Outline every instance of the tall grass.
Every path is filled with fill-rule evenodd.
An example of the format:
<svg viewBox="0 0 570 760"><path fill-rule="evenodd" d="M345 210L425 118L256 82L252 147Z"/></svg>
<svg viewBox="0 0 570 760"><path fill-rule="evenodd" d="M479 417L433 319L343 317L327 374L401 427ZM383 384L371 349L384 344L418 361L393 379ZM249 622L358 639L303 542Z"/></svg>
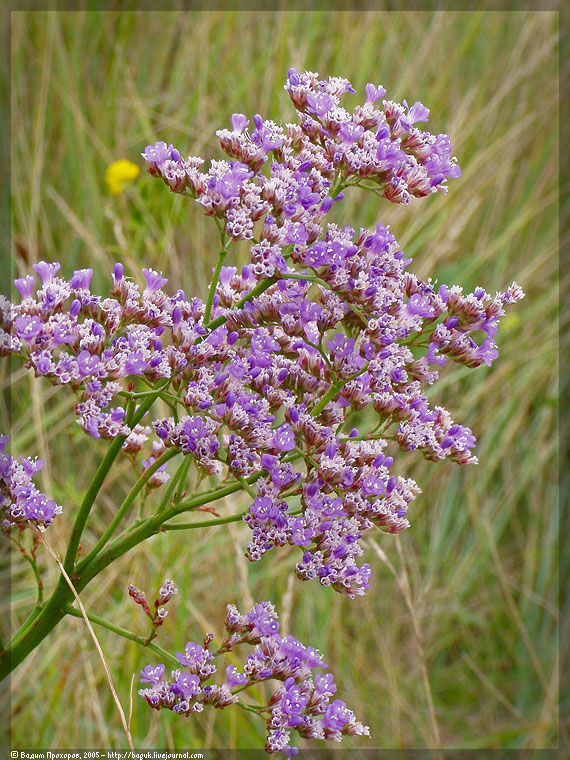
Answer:
<svg viewBox="0 0 570 760"><path fill-rule="evenodd" d="M388 222L420 274L467 287L503 288L516 278L528 294L505 321L498 337L502 355L491 370L446 367L432 395L479 436L478 467L427 464L413 456L400 457L400 467L424 488L411 513L412 528L397 538L377 534L367 551L375 575L368 596L352 601L309 583L289 582L296 557L281 550L252 565L243 558L248 528L239 524L193 535L162 534L109 568L82 596L86 608L138 633L145 627L138 609L125 598L130 581L151 591L167 576L182 590L160 635L162 645L172 650L208 630L219 631L226 601L245 606L250 598L272 600L284 616L288 631L320 648L338 680L341 696L372 729L372 738L347 741L348 747L549 748L558 746L557 471L557 14L548 12L17 12L12 14L12 180L14 277L41 259L62 261L67 274L80 265L95 268L94 287L106 289L113 262L120 259L133 274L142 264L163 270L173 286L203 295L215 255L213 230L196 205L144 176L120 197L109 196L103 181L106 165L122 157L136 162L146 143L162 138L188 153L221 158L214 129L227 125L234 110L289 121L294 114L282 86L288 66L347 76L361 94L367 82L382 83L394 99L420 100L431 108L429 130L449 132L464 172L448 194L401 207L349 195L339 219L354 226ZM119 747L126 741L100 663L81 620L67 618L12 676L13 747ZM106 444L88 439L74 423L70 395L14 371L12 392L13 451L40 455L46 460L45 485L66 511L50 530L51 543L62 553L71 514ZM264 726L236 710L208 711L190 720L151 712L135 693L131 728L136 748L262 747ZM124 705L128 705L131 675L155 657L101 629L97 631ZM127 462L121 464L96 504L88 546L113 514L131 478ZM27 564L12 557L13 626L22 621L35 597ZM49 586L57 575L46 555L44 561ZM247 500L237 497L219 510L235 510Z"/></svg>

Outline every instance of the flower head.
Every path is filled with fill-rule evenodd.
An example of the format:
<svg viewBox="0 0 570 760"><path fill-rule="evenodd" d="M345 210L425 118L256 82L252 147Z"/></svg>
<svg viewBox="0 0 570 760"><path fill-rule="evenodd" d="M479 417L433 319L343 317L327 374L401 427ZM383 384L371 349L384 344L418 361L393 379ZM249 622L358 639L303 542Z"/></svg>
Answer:
<svg viewBox="0 0 570 760"><path fill-rule="evenodd" d="M261 602L256 605L244 616L232 605L228 605L226 617L227 636L215 653L208 651L214 635L207 636L204 646L188 641L184 653L177 653L177 658L183 668L172 671L170 679L164 680L164 665L146 666L141 672L141 682L151 686L138 691L152 709L168 709L187 716L200 711L209 705L222 709L239 702L243 691L261 681L277 681L279 684L259 711L267 723L266 752L283 751L289 757L296 756L296 748L291 746L292 730L303 737L341 740L343 735L369 735L369 729L358 721L343 701L331 698L337 690L332 674L323 675L319 671L327 668L317 650L310 646L306 646L292 636L281 637L276 613L270 602ZM241 671L232 663L225 668L225 681L218 685L212 682L217 672L213 662L214 657L233 651L237 644L251 644L255 649L247 655Z"/></svg>

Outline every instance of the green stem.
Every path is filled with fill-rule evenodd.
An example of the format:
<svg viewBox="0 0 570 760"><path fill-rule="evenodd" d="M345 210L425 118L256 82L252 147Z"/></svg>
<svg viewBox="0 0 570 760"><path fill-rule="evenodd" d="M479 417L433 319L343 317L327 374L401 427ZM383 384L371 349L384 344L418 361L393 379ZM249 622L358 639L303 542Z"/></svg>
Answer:
<svg viewBox="0 0 570 760"><path fill-rule="evenodd" d="M224 262L227 251L228 250L223 246L221 251L220 251L209 289L203 323L207 324L209 321L215 293L219 278L220 272Z"/></svg>
<svg viewBox="0 0 570 760"><path fill-rule="evenodd" d="M324 408L342 389L346 385L353 380L361 376L366 370L365 368L352 375L341 382L330 386L328 390L311 412L311 416L317 416Z"/></svg>
<svg viewBox="0 0 570 760"><path fill-rule="evenodd" d="M188 462L191 458L189 455L184 456L177 470L166 487L163 497L157 510L156 509L157 514L162 512L167 506L172 499L172 496L177 486L183 472L187 472ZM169 450L179 454L180 451L175 449Z"/></svg>
<svg viewBox="0 0 570 760"><path fill-rule="evenodd" d="M156 391L150 390L148 391L143 391L135 393L131 393L127 391L122 391L117 394L131 400L144 398L150 396L157 398ZM170 406L170 402L177 404L182 403L181 399L173 394L163 391L159 393L158 397L165 401Z"/></svg>
<svg viewBox="0 0 570 760"><path fill-rule="evenodd" d="M295 273L288 273L280 275L280 279L289 279L302 280L318 284L330 290L331 286L323 280L317 276L294 272Z"/></svg>
<svg viewBox="0 0 570 760"><path fill-rule="evenodd" d="M191 456L185 456L183 459L184 466L181 470L178 480L178 486L174 498L174 503L177 503L181 500L186 479L188 470L190 467L193 461Z"/></svg>
<svg viewBox="0 0 570 760"><path fill-rule="evenodd" d="M239 309L243 307L245 303L260 295L277 281L274 277L270 277L261 281L245 296L236 303L231 309ZM212 330L224 323L227 319L227 315L222 315L204 325L206 328Z"/></svg>
<svg viewBox="0 0 570 760"><path fill-rule="evenodd" d="M68 574L72 574L76 560L80 539L92 506L107 475L123 444L127 437L126 435L122 435L115 438L112 442L97 470L93 479L83 499L72 530L64 561L64 568Z"/></svg>
<svg viewBox="0 0 570 760"><path fill-rule="evenodd" d="M243 488L243 489L247 491L251 497L255 499L257 497L257 493L250 485L242 476L237 476L238 481L240 482Z"/></svg>
<svg viewBox="0 0 570 760"><path fill-rule="evenodd" d="M235 703L241 708L249 712L251 712L261 717L260 712L265 710L268 708L264 706L255 707L247 704L241 701Z"/></svg>
<svg viewBox="0 0 570 760"><path fill-rule="evenodd" d="M32 568L36 581L37 585L37 596L36 607L41 607L43 603L43 583L36 561L26 553L23 554L23 555L29 563Z"/></svg>
<svg viewBox="0 0 570 760"><path fill-rule="evenodd" d="M242 484L238 482L223 487L200 493L184 501L175 504L168 510L162 514L163 522L180 513L192 510L198 507L232 494L244 488ZM267 472L262 469L257 472L243 479L246 484L250 485L254 483ZM295 461L300 458L301 454L295 453L287 457L282 461L287 462Z"/></svg>
<svg viewBox="0 0 570 760"><path fill-rule="evenodd" d="M219 518L208 521L196 522L178 523L170 524L166 523L162 525L162 529L166 531L177 530L182 530L203 528L207 528L211 526L220 525L239 521L247 514L248 510L234 515Z"/></svg>
<svg viewBox="0 0 570 760"><path fill-rule="evenodd" d="M150 478L161 466L179 453L177 449L171 448L165 452L146 469L127 496L121 505L105 531L88 555L78 563L77 570L79 570L90 562L106 544L109 539L126 514L128 510L144 486Z"/></svg>
<svg viewBox="0 0 570 760"><path fill-rule="evenodd" d="M16 634L0 661L0 681L5 677L26 658L57 625L66 614L65 605L73 601L73 595L62 576L61 577L52 595L35 619L22 634ZM79 594L89 583L94 578L108 566L135 546L159 532L163 522L177 512L173 507L164 513L144 520L105 548L86 565L82 566L75 578L75 587ZM213 495L205 494L203 502L215 500ZM240 483L232 487L232 492L241 488ZM220 495L225 495L226 489L220 489Z"/></svg>
<svg viewBox="0 0 570 760"><path fill-rule="evenodd" d="M222 488L198 494L173 506L163 514L165 520L180 513L191 510L208 503L209 503L244 489L240 482L236 482ZM261 473L256 475L260 477Z"/></svg>
<svg viewBox="0 0 570 760"><path fill-rule="evenodd" d="M162 525L162 530L166 531L179 530L188 530L202 528L207 528L211 526L226 524L240 521L247 514L249 510L244 510L246 511L237 514L208 521L199 522L173 523L172 524L166 523ZM294 516L302 513L300 509L287 514Z"/></svg>
<svg viewBox="0 0 570 760"><path fill-rule="evenodd" d="M74 524L68 545L63 565L67 573L71 575L75 564L81 536L91 509L102 485L106 477L121 449L121 448L128 435L122 435L116 437L112 442L104 458L100 464L82 502ZM129 424L132 429L140 421L153 404L160 391L165 387L164 383L156 390L156 394L144 400L138 409L128 416ZM167 386L170 380L165 380Z"/></svg>
<svg viewBox="0 0 570 760"><path fill-rule="evenodd" d="M311 416L317 416L324 408L330 401L334 399L340 390L341 386L337 385L331 385L328 390L311 412Z"/></svg>
<svg viewBox="0 0 570 760"><path fill-rule="evenodd" d="M97 615L90 613L86 613L87 618L93 623L105 628L128 640L134 641L147 649L151 649L174 666L179 668L180 664L178 660L168 652L158 645L151 643L145 643L145 639L121 627L116 625ZM65 604L64 609L65 613L81 619L83 619L82 613L70 604Z"/></svg>
<svg viewBox="0 0 570 760"><path fill-rule="evenodd" d="M35 617L27 626L24 631L20 630L14 636L0 661L0 680L4 679L7 675L25 659L28 655L60 621L65 613L61 611L61 604L71 600L73 596L62 576L60 576L60 581L49 600Z"/></svg>

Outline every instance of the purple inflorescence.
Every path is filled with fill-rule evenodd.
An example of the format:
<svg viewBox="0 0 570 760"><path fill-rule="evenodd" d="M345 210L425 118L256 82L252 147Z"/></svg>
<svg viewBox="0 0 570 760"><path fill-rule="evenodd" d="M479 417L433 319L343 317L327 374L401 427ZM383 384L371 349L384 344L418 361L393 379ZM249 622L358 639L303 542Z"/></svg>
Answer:
<svg viewBox="0 0 570 760"><path fill-rule="evenodd" d="M165 708L186 716L203 710L207 704L221 709L241 701L245 689L262 681L272 680L280 682L265 704L256 706L257 712L266 719L267 737L265 748L268 753L282 751L290 757L299 751L290 744L292 731L305 738L341 741L343 735L369 735L369 728L358 721L342 700L332 698L337 689L332 675L312 671L327 668L316 648L304 645L292 636L281 637L276 612L271 602L257 603L246 615L240 614L234 605L227 605L225 625L227 636L216 651L210 649L214 634L208 634L203 643L187 642L184 653L177 652L176 657L184 669L173 670L169 680L164 679L165 665L147 665L140 672L140 682L149 685L138 692L151 707L158 710ZM256 648L247 656L240 672L234 664L225 667L225 681L218 685L211 682L217 672L214 659L242 644L250 644Z"/></svg>
<svg viewBox="0 0 570 760"><path fill-rule="evenodd" d="M217 133L230 161L213 161L206 172L201 158L182 159L179 151L163 142L147 147L143 155L153 176L161 177L173 191L193 196L218 223L227 256L233 239L250 239L250 262L241 269L222 265L208 304L179 290L169 296L166 277L143 268L144 288L127 279L121 264L114 266L110 298L91 293L91 269L76 270L69 281L60 275L60 264L41 262L33 266L42 284L29 275L14 281L21 298L17 305L0 298L0 350L21 356L29 368L52 383L70 386L77 394L76 411L81 428L98 439L126 436L123 449L132 456L155 434L146 468L170 446L191 457L200 473L243 481L254 496L245 520L253 533L246 554L253 561L277 546L298 547L297 575L352 596L366 592L371 568L361 561L363 533L376 527L393 534L408 527L408 508L421 489L398 471L397 450L419 450L427 460L475 463L472 429L455 422L445 408L429 404L426 392L448 360L470 367L491 364L498 354L495 338L504 309L524 297L518 284L491 296L481 286L466 294L460 286L437 285L408 271L410 263L389 229L378 222L374 229L354 229L326 219L349 186L364 187L398 203L446 189L445 181L460 174L447 137L418 129L430 114L424 104L402 105L383 99L384 88L368 83L365 102L350 113L340 106L341 96L355 91L347 80L335 77L322 82L315 73L290 70L286 86L301 122L279 126L256 115L233 114L232 129ZM163 383L167 402L178 406L177 414L129 427L125 395L134 382ZM374 422L370 431L358 431L349 420L366 407ZM169 476L157 469L147 487L159 485Z"/></svg>
<svg viewBox="0 0 570 760"><path fill-rule="evenodd" d="M180 153L163 142L148 146L142 154L152 175L161 177L172 191L194 197L208 214L223 220L227 234L236 239L253 239L255 222L264 217L264 228L259 240L280 245L304 245L314 242L320 233L319 224L336 200L341 200L342 195L330 197L334 180L340 176L353 186L365 181L386 199L398 203L408 203L414 198L447 191L446 180L461 175L447 134L434 135L413 125L428 120L429 110L418 101L411 108L385 99L381 109L374 105L385 93L384 87L366 86L366 102L350 112L339 105L342 95L355 92L347 80L334 77L322 82L313 72L298 73L291 68L285 87L299 115L300 123L280 126L256 114L253 118L254 128L248 131L249 120L242 113L231 116L232 128L217 131L222 147L234 161L213 160L207 174L199 170L204 160L197 157L181 158ZM267 252L271 259L279 256L278 251ZM269 170L267 175L260 171L266 164ZM275 267L277 262L268 262L268 267Z"/></svg>
<svg viewBox="0 0 570 760"><path fill-rule="evenodd" d="M50 525L55 517L62 512L62 507L37 489L31 479L45 466L43 460L20 457L16 459L6 450L10 438L6 435L0 435L0 514L2 532L9 533L15 526L26 527L33 523L41 532Z"/></svg>

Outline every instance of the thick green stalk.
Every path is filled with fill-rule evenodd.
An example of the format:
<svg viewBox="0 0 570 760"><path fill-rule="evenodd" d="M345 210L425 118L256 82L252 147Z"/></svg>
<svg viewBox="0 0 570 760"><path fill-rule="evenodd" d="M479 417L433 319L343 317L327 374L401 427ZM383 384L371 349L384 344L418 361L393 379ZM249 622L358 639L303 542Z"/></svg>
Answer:
<svg viewBox="0 0 570 760"><path fill-rule="evenodd" d="M67 573L72 573L75 563L79 546L80 539L92 506L107 475L113 463L118 455L127 436L122 435L115 438L112 442L97 470L93 479L85 494L75 521L72 530L64 561L64 567Z"/></svg>
<svg viewBox="0 0 570 760"><path fill-rule="evenodd" d="M237 483L216 491L198 495L184 504L178 504L141 522L104 549L87 564L82 563L78 566L74 584L77 591L81 592L91 580L109 565L132 548L162 530L162 524L171 517L191 507L197 507L242 489L242 485ZM62 576L53 593L36 618L22 636L16 635L0 661L0 680L5 677L26 658L31 651L36 648L65 615L65 605L73 601L73 595Z"/></svg>
<svg viewBox="0 0 570 760"><path fill-rule="evenodd" d="M127 436L123 435L115 438L112 442L104 458L100 464L90 485L83 499L72 530L63 565L67 573L72 575L81 537L92 506L107 475L120 451ZM154 394L145 399L137 410L133 414L128 416L130 426L134 427L143 417L150 408L164 386L164 382Z"/></svg>
<svg viewBox="0 0 570 760"><path fill-rule="evenodd" d="M339 391L341 386L331 385L329 389L313 409L311 412L311 416L317 416L331 400L335 398Z"/></svg>
<svg viewBox="0 0 570 760"><path fill-rule="evenodd" d="M18 632L3 655L0 661L0 681L4 678L27 657L30 652L36 647L61 620L65 614L61 608L64 603L71 601L73 595L62 576L50 598L33 621L24 632L22 636L18 637Z"/></svg>
<svg viewBox="0 0 570 760"><path fill-rule="evenodd" d="M121 505L105 531L91 551L81 561L77 566L78 570L87 564L94 558L105 545L114 532L116 528L122 520L130 507L146 483L154 473L160 467L179 453L177 449L169 449L151 465L146 469L127 496Z"/></svg>
<svg viewBox="0 0 570 760"><path fill-rule="evenodd" d="M164 523L177 514L217 500L242 489L240 482L216 490L197 495L191 499L179 503L135 525L105 548L87 564L83 562L78 565L74 581L75 588L79 594L96 576L117 559L145 540L165 529ZM6 651L0 659L0 681L5 677L26 658L57 625L67 613L65 606L73 601L73 594L62 576L51 596L35 619L23 634L17 633ZM241 514L209 521L201 527L235 521L242 518ZM262 470L246 479L248 483L254 482L265 472ZM286 458L286 462L297 459L298 455Z"/></svg>
<svg viewBox="0 0 570 760"><path fill-rule="evenodd" d="M61 576L50 598L33 620L28 619L24 629L17 632L11 641L9 647L2 655L0 663L0 680L15 668L43 639L59 622L65 614L62 610L62 606L73 599L73 595L63 577ZM64 568L76 581L76 588L80 590L82 580L73 573L81 536L91 509L103 483L127 436L118 436L113 441L98 468L82 502L73 526L64 561ZM146 398L135 412L134 406L129 405L127 416L127 423L133 428L139 422L150 408L159 394L171 382L167 379L158 385L155 394Z"/></svg>

